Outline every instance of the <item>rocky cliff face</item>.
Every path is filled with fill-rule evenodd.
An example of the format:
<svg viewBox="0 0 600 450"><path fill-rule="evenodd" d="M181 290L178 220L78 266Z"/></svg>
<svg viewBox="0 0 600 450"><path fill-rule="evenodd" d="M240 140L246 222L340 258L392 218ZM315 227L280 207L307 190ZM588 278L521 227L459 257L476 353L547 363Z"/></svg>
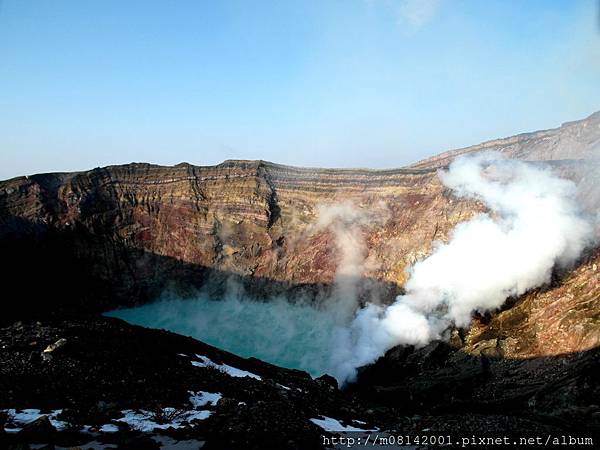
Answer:
<svg viewBox="0 0 600 450"><path fill-rule="evenodd" d="M282 290L309 290L333 283L340 255L335 235L327 228L315 228L320 208L345 202L366 218L357 229L365 241L364 258L368 263L360 274L387 293L402 285L405 267L427 252L433 239L443 238L453 226L477 210L477 206L450 198L438 180L435 170L399 170L382 171L299 169L257 161L229 161L214 167L196 167L184 164L172 168L138 164L98 169L83 173L38 175L5 181L0 186L0 230L4 254L11 263L13 275L46 271L61 265L64 276L70 277L84 266L91 270L82 275L99 288L98 297L87 305L106 307L144 301L159 294L167 285L184 292L207 281L234 275L256 293L265 295ZM31 268L38 261L45 261L44 269ZM63 277L54 275L47 277L50 284ZM65 261L55 261L56 255L64 256ZM109 283L114 287L102 294Z"/></svg>
<svg viewBox="0 0 600 450"><path fill-rule="evenodd" d="M506 138L489 141L476 145L460 149L448 151L411 165L415 168L424 168L441 167L448 164L451 160L457 156L485 151L494 151L502 153L505 157L530 161L579 160L600 157L600 139L598 133L598 125L600 121L600 111L583 120L564 123L560 128L521 134Z"/></svg>
<svg viewBox="0 0 600 450"><path fill-rule="evenodd" d="M590 211L597 210L596 181L578 161L595 156L600 140L600 113L583 120L569 123L557 129L525 134L446 153L406 168L390 170L349 170L296 168L259 161L227 161L216 166L203 167L181 164L169 168L142 163L98 168L87 172L32 175L0 182L0 245L6 268L5 279L24 299L15 306L22 310L76 308L99 311L151 300L168 287L183 295L208 283L217 295L227 277L240 281L254 294L264 296L283 291L300 295L325 291L335 283L336 269L343 258L343 245L331 227L316 226L320 214L341 203L355 212L355 231L362 238L358 282L362 295L378 296L384 301L392 298L403 286L406 268L430 251L433 240L444 240L455 225L483 209L480 204L455 198L438 180L437 171L457 155L495 149L515 159L550 160L558 172L585 185L581 200ZM521 348L505 343L507 354L528 356L555 353L599 344L596 302L599 292L595 283L598 260L594 256L550 290L531 293L483 325L476 322L467 343L501 329L498 335L515 333L530 336L529 344ZM565 325L561 332L544 326L545 322Z"/></svg>

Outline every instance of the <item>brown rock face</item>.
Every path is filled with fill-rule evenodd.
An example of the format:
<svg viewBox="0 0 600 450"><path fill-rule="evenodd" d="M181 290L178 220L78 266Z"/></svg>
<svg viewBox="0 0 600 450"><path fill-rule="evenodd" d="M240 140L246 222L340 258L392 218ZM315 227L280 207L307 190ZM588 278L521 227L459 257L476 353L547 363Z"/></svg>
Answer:
<svg viewBox="0 0 600 450"><path fill-rule="evenodd" d="M16 292L4 302L18 313L67 309L99 311L151 300L169 287L182 295L208 283L216 295L224 289L224 280L230 277L243 283L253 294L266 296L283 291L293 294L312 293L335 284L337 267L344 258L344 242L333 227L319 226L319 219L341 204L353 212L352 230L359 243L359 262L353 273L362 294L389 300L404 285L406 268L430 252L433 241L446 239L454 226L484 209L478 203L456 198L440 183L436 170L447 165L456 155L494 149L514 158L551 161L559 172L584 184L582 203L590 210L597 210L596 182L577 161L595 156L600 140L600 112L584 120L568 123L557 129L526 134L449 152L403 169L384 170L295 168L261 161L228 161L210 168L181 164L170 168L141 163L106 167L78 173L39 174L0 182L0 244L5 292ZM475 323L465 345L492 338L501 339L504 353L516 356L548 355L599 344L598 317L597 253L553 286L514 301L509 309ZM517 333L529 339L523 347L508 340Z"/></svg>
<svg viewBox="0 0 600 450"><path fill-rule="evenodd" d="M579 267L555 280L552 285L531 292L506 306L504 310L487 318L478 318L474 320L465 342L466 349L473 351L483 342L493 339L497 341L495 347L501 357L516 358L529 358L539 356L552 356L589 350L600 346L600 274L597 269L600 262L600 251L596 250L586 257Z"/></svg>
<svg viewBox="0 0 600 450"><path fill-rule="evenodd" d="M489 141L476 145L460 149L448 151L424 160L410 166L416 168L423 168L442 167L446 165L454 158L461 155L477 153L483 151L496 151L509 158L531 161L578 160L600 157L600 142L598 129L600 122L600 112L596 112L584 120L564 123L560 128L521 134L506 138Z"/></svg>
<svg viewBox="0 0 600 450"><path fill-rule="evenodd" d="M113 286L102 301L110 306L135 303L156 295L171 282L179 290L198 286L207 280L233 275L265 294L283 289L327 285L334 281L338 262L342 257L339 240L330 228L316 226L319 213L343 202L360 217L356 230L364 244L359 276L373 280L372 284L391 290L404 282L404 269L429 251L433 239L443 239L452 227L478 210L478 206L451 198L439 181L435 170L401 169L386 171L299 169L258 161L231 161L212 167L196 167L184 164L173 167L162 167L140 164L98 169L83 173L38 175L10 180L0 184L0 229L5 253L13 265L22 260L21 271L31 273L33 264L41 258L46 268L63 264L67 285L72 281L73 271L87 270L86 276L103 291ZM57 256L66 257L66 261L52 262Z"/></svg>

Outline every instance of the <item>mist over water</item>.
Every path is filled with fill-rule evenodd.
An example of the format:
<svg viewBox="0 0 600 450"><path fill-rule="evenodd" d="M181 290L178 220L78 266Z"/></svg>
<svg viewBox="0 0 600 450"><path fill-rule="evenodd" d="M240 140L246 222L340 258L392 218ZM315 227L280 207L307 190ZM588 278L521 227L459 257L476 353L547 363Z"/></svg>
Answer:
<svg viewBox="0 0 600 450"><path fill-rule="evenodd" d="M212 345L244 357L254 357L284 367L305 370L315 377L327 373L332 341L332 327L336 319L335 308L330 304L315 307L307 303L290 303L287 299L279 298L264 302L231 294L223 299L213 300L202 294L196 298L165 300L133 308L116 310L106 315L121 318L131 323L148 327L166 329L184 335L188 335Z"/></svg>
<svg viewBox="0 0 600 450"><path fill-rule="evenodd" d="M305 237L325 231L332 233L336 262L336 275L330 293L315 296L310 294L293 301L284 296L272 297L264 301L257 300L245 293L243 288L230 279L226 284L226 294L221 298L216 299L201 291L195 298L182 299L165 297L157 302L137 307L112 311L106 315L120 318L135 324L153 328L160 328L187 335L244 357L254 357L284 367L304 370L314 376L338 373L335 366L339 363L336 358L340 336L353 320L360 305L358 293L364 281L362 277L368 266L364 231L371 227L381 225L389 218L389 212L384 204L369 205L368 209L360 208L350 202L318 205L318 219L306 232ZM377 290L369 290L367 301L380 304Z"/></svg>

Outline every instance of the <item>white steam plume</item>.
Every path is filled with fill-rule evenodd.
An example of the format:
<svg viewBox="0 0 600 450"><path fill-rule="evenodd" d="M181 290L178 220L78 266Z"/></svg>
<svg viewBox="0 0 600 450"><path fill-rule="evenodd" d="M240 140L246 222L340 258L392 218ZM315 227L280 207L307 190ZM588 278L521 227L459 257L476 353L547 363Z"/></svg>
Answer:
<svg viewBox="0 0 600 450"><path fill-rule="evenodd" d="M340 382L350 381L356 376L356 368L372 362L393 346L403 344L422 346L433 340L443 338L450 325L467 326L474 311L483 312L500 307L508 297L522 294L531 289L549 282L554 268L572 265L593 239L593 225L581 216L577 205L575 184L556 176L546 169L519 161L503 161L485 162L500 156L488 155L457 159L447 172L440 172L441 181L458 196L480 200L493 214L481 214L455 227L448 243L435 243L432 255L412 266L406 286L406 294L398 297L392 305L386 307L370 304L358 311L350 325L336 330L331 362L334 374Z"/></svg>
<svg viewBox="0 0 600 450"><path fill-rule="evenodd" d="M356 295L358 282L363 275L364 269L364 263L367 252L362 228L370 222L370 216L350 202L344 202L339 204L324 204L318 205L318 220L315 226L316 230L328 229L333 233L334 241L337 251L336 277L335 282L336 296L344 300L351 312L355 310L357 303Z"/></svg>
<svg viewBox="0 0 600 450"><path fill-rule="evenodd" d="M330 310L335 310L336 323L346 325L352 318L354 313L359 305L358 292L359 285L368 267L367 260L368 251L365 240L365 230L377 224L385 222L389 217L389 211L384 203L376 203L368 209L361 208L349 201L339 203L318 205L318 220L310 232L317 232L327 229L332 233L337 253L336 260L336 270L333 297L329 299L326 306Z"/></svg>

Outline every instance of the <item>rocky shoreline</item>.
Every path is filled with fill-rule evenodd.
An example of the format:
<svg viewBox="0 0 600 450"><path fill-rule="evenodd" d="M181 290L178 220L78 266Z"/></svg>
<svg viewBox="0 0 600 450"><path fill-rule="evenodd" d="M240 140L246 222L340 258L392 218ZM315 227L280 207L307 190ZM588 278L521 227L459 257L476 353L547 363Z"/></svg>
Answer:
<svg viewBox="0 0 600 450"><path fill-rule="evenodd" d="M356 400L343 394L327 379L312 380L307 373L279 368L253 359L244 359L191 339L163 331L146 329L128 324L120 320L94 316L61 318L44 321L20 322L1 329L0 409L4 411L2 440L7 443L33 442L37 439L46 439L59 445L82 445L94 435L81 430L96 430L107 443L121 443L160 426L164 435L179 440L193 439L206 442L205 448L261 448L262 435L287 448L317 448L321 429L310 422L310 418L333 414L350 421ZM37 409L42 412L60 411L50 417L61 424L58 431L44 419L36 425L14 430L15 411ZM214 394L213 401L201 406L202 420L185 418L195 411L193 397ZM66 343L52 352L52 360L43 360L42 354L48 343L62 338ZM124 411L139 411L138 423L124 420ZM234 376L222 367L235 368ZM111 424L111 432L98 431Z"/></svg>
<svg viewBox="0 0 600 450"><path fill-rule="evenodd" d="M147 448L183 443L191 448L261 449L267 441L272 448L300 449L323 448L323 437L339 434L326 432L322 424L333 423L338 431L374 430L386 434L476 436L490 433L512 435L517 429L520 435L563 434L597 436L600 429L600 410L593 400L599 398L594 377L600 367L598 351L561 360L516 362L470 355L438 342L420 350L396 347L374 365L361 370L358 382L341 391L329 376L313 379L304 372L280 368L252 358L246 360L190 338L168 332L130 325L118 319L95 316L73 316L19 322L0 328L0 418L0 443L6 448L22 448L37 443L66 447ZM63 343L44 358L44 350L61 339ZM537 405L531 405L531 397L537 398Z"/></svg>

